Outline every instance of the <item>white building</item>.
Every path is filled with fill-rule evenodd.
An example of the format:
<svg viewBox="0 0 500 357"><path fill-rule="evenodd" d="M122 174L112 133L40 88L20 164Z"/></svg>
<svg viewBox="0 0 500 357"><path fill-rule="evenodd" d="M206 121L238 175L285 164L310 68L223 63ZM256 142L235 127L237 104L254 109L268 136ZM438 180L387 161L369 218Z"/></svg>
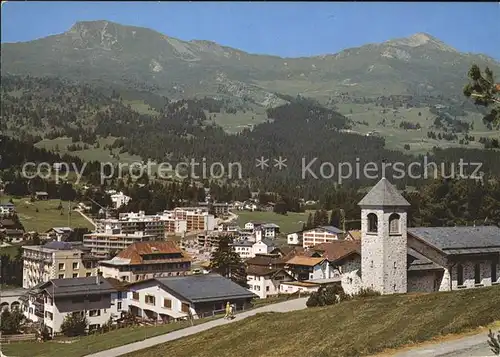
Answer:
<svg viewBox="0 0 500 357"><path fill-rule="evenodd" d="M96 276L97 277L62 279L54 279L40 284L29 291L23 306L23 310L27 319L37 322L43 322L52 334L61 332L61 326L66 316L74 312L85 315L89 324L88 329L91 331L100 327L111 320L115 320L121 317L121 313L127 309L124 289L112 284L111 280Z"/></svg>
<svg viewBox="0 0 500 357"><path fill-rule="evenodd" d="M297 245L302 245L302 231L298 232L295 232L287 234L287 244L290 245L299 246Z"/></svg>
<svg viewBox="0 0 500 357"><path fill-rule="evenodd" d="M261 298L266 298L280 294L280 284L294 280L292 276L286 272L283 268L278 268L262 267L252 266L247 269L247 281L249 286L249 290Z"/></svg>
<svg viewBox="0 0 500 357"><path fill-rule="evenodd" d="M10 203L6 203L0 204L0 215L8 215L14 213L15 213L15 208L14 204Z"/></svg>
<svg viewBox="0 0 500 357"><path fill-rule="evenodd" d="M276 244L272 241L268 239L263 239L261 240L257 240L252 246L252 257L256 256L258 254L269 254L270 252L276 248Z"/></svg>
<svg viewBox="0 0 500 357"><path fill-rule="evenodd" d="M31 288L43 282L54 279L85 277L93 276L97 275L97 259L81 249L76 249L70 242L50 242L42 246L23 246L23 288Z"/></svg>
<svg viewBox="0 0 500 357"><path fill-rule="evenodd" d="M95 233L85 234L83 238L83 243L84 247L89 248L92 255L101 258L109 257L110 253L122 250L133 244L138 242L153 241L157 239L157 236L153 235L147 235L140 231L133 234L125 233L115 233L112 231L101 233Z"/></svg>
<svg viewBox="0 0 500 357"><path fill-rule="evenodd" d="M306 248L311 247L318 244L325 243L337 240L342 239L344 232L336 227L330 226L322 226L312 229L303 231L302 237L303 243L303 247Z"/></svg>
<svg viewBox="0 0 500 357"><path fill-rule="evenodd" d="M132 198L126 195L122 193L124 192L120 192L118 193L112 193L110 197L112 202L115 209L119 209L122 206L124 206L128 204L131 199Z"/></svg>
<svg viewBox="0 0 500 357"><path fill-rule="evenodd" d="M128 300L129 310L135 315L153 321L162 321L166 322L174 320L185 319L191 316L196 319L211 316L216 312L223 311L227 302L235 304L237 309L248 308L251 301L256 295L228 279L216 274L201 274L176 277L157 278L138 282L129 285Z"/></svg>
<svg viewBox="0 0 500 357"><path fill-rule="evenodd" d="M246 259L250 258L254 256L253 247L253 243L248 241L249 240L237 240L232 243L232 245L236 253L238 253L242 259Z"/></svg>

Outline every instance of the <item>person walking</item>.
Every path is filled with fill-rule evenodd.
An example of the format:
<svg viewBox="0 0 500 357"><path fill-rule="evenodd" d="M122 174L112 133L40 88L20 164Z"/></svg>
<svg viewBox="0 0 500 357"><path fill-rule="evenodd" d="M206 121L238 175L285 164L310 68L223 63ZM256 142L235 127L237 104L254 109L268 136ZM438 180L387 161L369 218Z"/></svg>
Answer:
<svg viewBox="0 0 500 357"><path fill-rule="evenodd" d="M227 319L229 318L230 314L230 304L228 301L226 304L225 314L224 318Z"/></svg>

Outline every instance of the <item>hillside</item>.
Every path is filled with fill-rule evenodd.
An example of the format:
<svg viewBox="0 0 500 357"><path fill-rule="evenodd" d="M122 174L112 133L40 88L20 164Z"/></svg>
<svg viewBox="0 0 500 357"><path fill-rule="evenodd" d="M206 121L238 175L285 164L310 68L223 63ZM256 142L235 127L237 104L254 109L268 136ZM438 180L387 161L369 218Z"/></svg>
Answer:
<svg viewBox="0 0 500 357"><path fill-rule="evenodd" d="M289 313L265 313L223 326L217 327L201 333L137 352L125 355L127 357L153 357L163 355L182 357L231 357L235 356L258 357L348 357L368 355L385 349L428 340L445 334L458 333L481 326L485 326L500 319L500 287L493 287L443 293L387 296L346 302L333 306L321 308L315 308Z"/></svg>
<svg viewBox="0 0 500 357"><path fill-rule="evenodd" d="M346 92L355 96L373 96L403 94L418 95L427 94L459 97L469 68L473 62L482 67L488 65L498 74L500 70L500 63L484 55L461 53L428 34L419 33L407 38L395 39L377 44L369 44L356 48L346 49L338 53L312 57L292 58L252 54L205 40L183 41L146 28L126 26L108 21L78 22L64 33L22 43L1 43L2 69L4 73L59 76L81 80L92 80L155 91L173 98L190 97L196 95L227 95L263 106L278 105L283 101L274 93L281 93L295 96L299 94L326 100Z"/></svg>

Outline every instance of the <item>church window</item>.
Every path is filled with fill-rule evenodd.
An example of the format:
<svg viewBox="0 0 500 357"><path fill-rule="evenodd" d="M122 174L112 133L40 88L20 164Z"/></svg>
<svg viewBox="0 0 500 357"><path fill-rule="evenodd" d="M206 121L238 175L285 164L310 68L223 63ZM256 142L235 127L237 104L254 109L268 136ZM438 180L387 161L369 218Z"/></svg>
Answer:
<svg viewBox="0 0 500 357"><path fill-rule="evenodd" d="M457 284L458 286L462 286L464 284L463 275L463 267L460 263L457 267Z"/></svg>
<svg viewBox="0 0 500 357"><path fill-rule="evenodd" d="M396 270L397 266L397 263L395 261L394 263L394 267Z"/></svg>
<svg viewBox="0 0 500 357"><path fill-rule="evenodd" d="M399 214L393 213L395 214L391 214L389 218L389 233L392 234L399 234L400 232L400 218Z"/></svg>
<svg viewBox="0 0 500 357"><path fill-rule="evenodd" d="M373 233L377 233L378 229L378 219L376 214L372 213L371 213L367 215L368 221L368 232Z"/></svg>

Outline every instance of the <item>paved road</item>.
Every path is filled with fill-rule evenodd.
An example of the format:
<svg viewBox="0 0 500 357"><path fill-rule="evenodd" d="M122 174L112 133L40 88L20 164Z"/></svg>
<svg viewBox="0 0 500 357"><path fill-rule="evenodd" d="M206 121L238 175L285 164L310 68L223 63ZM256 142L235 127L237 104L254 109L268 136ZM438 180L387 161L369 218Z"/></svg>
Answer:
<svg viewBox="0 0 500 357"><path fill-rule="evenodd" d="M234 320L219 319L179 330L159 336L111 349L88 355L84 357L115 357L140 350L177 339L201 332L210 329L214 327L223 325L238 321L262 312L286 312L305 309L307 298L300 298L269 305L242 313L237 314Z"/></svg>
<svg viewBox="0 0 500 357"><path fill-rule="evenodd" d="M462 338L455 340L434 344L432 344L398 353L394 354L393 357L481 357L494 356L489 347L487 342L488 338L485 332L479 334Z"/></svg>

